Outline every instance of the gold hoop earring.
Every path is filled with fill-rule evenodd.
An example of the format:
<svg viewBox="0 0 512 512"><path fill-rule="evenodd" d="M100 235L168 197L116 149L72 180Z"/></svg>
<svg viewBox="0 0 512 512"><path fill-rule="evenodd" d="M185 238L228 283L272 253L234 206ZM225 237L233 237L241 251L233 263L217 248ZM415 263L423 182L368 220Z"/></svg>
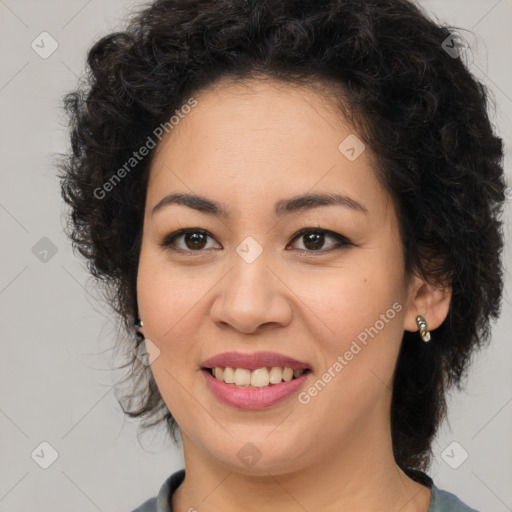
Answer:
<svg viewBox="0 0 512 512"><path fill-rule="evenodd" d="M416 322L418 326L422 340L425 342L429 342L431 339L430 331L427 328L427 323L424 317L420 315L419 314L416 318Z"/></svg>

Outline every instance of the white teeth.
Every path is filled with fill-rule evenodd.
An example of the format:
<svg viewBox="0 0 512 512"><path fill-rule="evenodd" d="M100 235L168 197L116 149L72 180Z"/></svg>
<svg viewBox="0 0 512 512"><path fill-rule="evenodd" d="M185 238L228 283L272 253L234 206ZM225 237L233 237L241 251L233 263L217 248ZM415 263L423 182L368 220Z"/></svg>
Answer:
<svg viewBox="0 0 512 512"><path fill-rule="evenodd" d="M292 380L293 376L293 370L290 368L286 367L283 372L283 379L284 381L288 381Z"/></svg>
<svg viewBox="0 0 512 512"><path fill-rule="evenodd" d="M235 375L234 368L226 367L223 372L223 379L225 383L229 383L233 384L235 381L234 373Z"/></svg>
<svg viewBox="0 0 512 512"><path fill-rule="evenodd" d="M279 367L272 367L270 372L269 381L269 382L273 384L277 384L281 382L282 380L282 369Z"/></svg>
<svg viewBox="0 0 512 512"><path fill-rule="evenodd" d="M269 381L270 377L268 370L265 368L260 368L252 371L250 378L250 383L252 387L265 387L269 385ZM238 381L235 381L235 384L238 385Z"/></svg>
<svg viewBox="0 0 512 512"><path fill-rule="evenodd" d="M251 381L251 371L247 369L243 368L236 368L234 374L234 381L235 385L240 386L245 386L250 385Z"/></svg>
<svg viewBox="0 0 512 512"><path fill-rule="evenodd" d="M217 380L221 380L228 384L234 384L235 386L260 388L281 383L283 381L288 382L294 378L298 378L305 370L301 369L294 370L288 367L271 367L270 371L265 367L260 368L253 370L243 368L219 367L212 368L212 374Z"/></svg>

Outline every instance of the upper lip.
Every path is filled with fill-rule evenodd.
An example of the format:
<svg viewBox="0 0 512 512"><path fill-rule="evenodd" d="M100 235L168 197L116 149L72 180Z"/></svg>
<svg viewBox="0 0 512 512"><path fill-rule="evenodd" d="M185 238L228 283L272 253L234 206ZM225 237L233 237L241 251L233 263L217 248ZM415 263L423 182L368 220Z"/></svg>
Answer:
<svg viewBox="0 0 512 512"><path fill-rule="evenodd" d="M212 357L202 363L203 368L225 367L238 368L244 368L253 370L264 367L288 367L292 369L311 369L308 364L282 354L271 352L241 353L240 352L225 352Z"/></svg>

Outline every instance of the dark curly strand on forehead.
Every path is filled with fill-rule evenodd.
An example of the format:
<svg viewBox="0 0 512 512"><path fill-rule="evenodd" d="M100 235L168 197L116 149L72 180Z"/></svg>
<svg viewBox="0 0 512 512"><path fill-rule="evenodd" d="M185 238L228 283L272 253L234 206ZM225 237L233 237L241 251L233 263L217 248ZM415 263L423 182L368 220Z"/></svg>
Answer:
<svg viewBox="0 0 512 512"><path fill-rule="evenodd" d="M222 78L237 80L260 77L308 85L323 84L338 98L338 106L349 115L358 134L376 158L376 172L393 198L400 226L406 270L453 289L449 315L425 345L417 333L404 332L392 393L391 425L395 459L402 468L428 469L433 438L446 412L445 392L454 385L460 388L473 352L490 339L490 320L498 318L503 284L502 255L503 241L501 216L505 198L502 140L494 134L487 112L487 91L459 58L452 58L441 46L451 31L430 18L408 0L157 0L136 12L125 31L109 34L94 44L88 55L88 71L84 83L64 98L71 125L71 150L61 163L62 196L71 209L67 230L75 248L86 258L90 272L102 283L114 310L119 314L126 334L132 337L131 379L136 383L130 399L139 399L139 405L125 411L128 415L155 418L161 410L160 418L147 427L165 420L174 439L177 424L164 404L150 370L133 355L137 343L132 322L137 315L136 280L148 176L151 154L101 198L97 192L163 122L191 96Z"/></svg>

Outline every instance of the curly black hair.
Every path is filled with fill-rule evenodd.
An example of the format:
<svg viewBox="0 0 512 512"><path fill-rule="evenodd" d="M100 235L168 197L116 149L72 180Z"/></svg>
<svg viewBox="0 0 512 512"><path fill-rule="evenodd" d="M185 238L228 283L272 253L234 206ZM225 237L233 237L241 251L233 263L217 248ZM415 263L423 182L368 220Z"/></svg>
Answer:
<svg viewBox="0 0 512 512"><path fill-rule="evenodd" d="M489 92L471 73L462 57L447 51L446 42L455 37L451 28L436 21L408 0L157 0L134 12L125 30L105 35L89 49L85 80L63 99L70 122L70 151L59 164L62 196L71 209L66 229L75 249L86 259L90 273L101 283L129 341L131 378L147 376L135 386L129 399L139 398L138 405L122 410L132 417L152 418L163 412L150 426L165 421L173 438L178 427L162 399L149 367L141 364L134 350L141 342L132 323L137 316L136 281L148 177L154 151L106 192L105 185L162 124L192 96L224 77L236 81L257 77L330 88L349 117L359 136L376 157L377 174L393 199L400 227L406 271L453 290L447 319L432 334L432 342L423 343L417 333L404 332L393 384L391 414L392 437L395 460L402 469L428 469L432 458L432 441L446 413L446 392L454 385L460 389L473 353L490 340L491 320L499 317L503 284L502 250L503 244L502 214L505 198L502 140L495 134L488 115Z"/></svg>

